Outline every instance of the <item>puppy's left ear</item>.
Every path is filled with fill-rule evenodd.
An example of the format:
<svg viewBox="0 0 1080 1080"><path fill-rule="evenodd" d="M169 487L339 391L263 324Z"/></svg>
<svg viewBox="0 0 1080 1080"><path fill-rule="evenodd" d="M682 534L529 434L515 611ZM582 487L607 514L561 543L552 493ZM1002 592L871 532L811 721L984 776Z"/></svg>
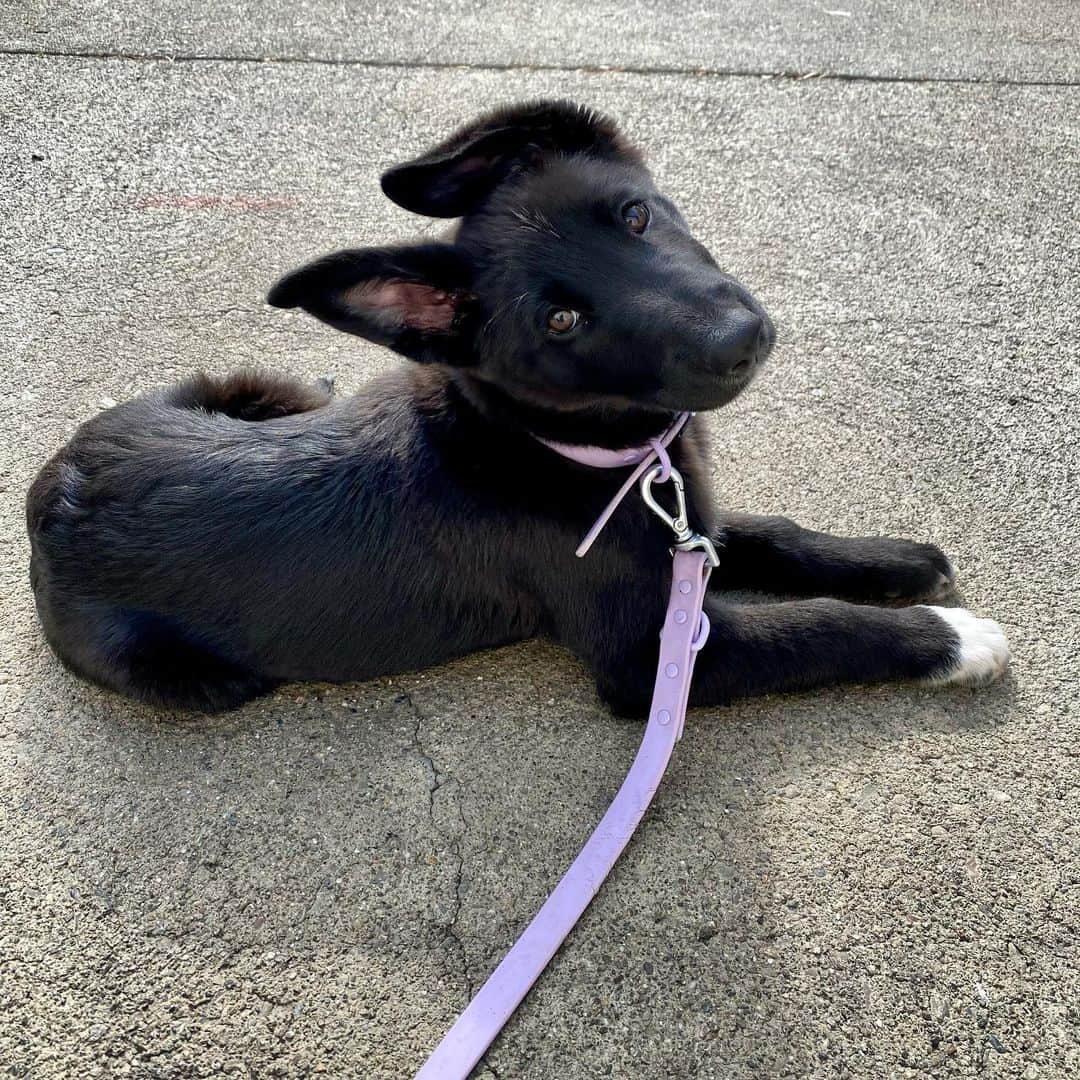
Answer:
<svg viewBox="0 0 1080 1080"><path fill-rule="evenodd" d="M596 157L641 163L641 156L620 133L613 120L591 109L573 102L540 100L497 109L460 129L446 141L416 159L390 169L380 178L384 193L401 207L430 217L461 217L476 210L500 183L520 171L542 167L545 158L554 155L588 154Z"/></svg>
<svg viewBox="0 0 1080 1080"><path fill-rule="evenodd" d="M348 250L328 255L285 276L270 290L266 302L280 308L300 307L337 329L366 338L417 361L464 365L471 361L472 351L470 347L480 305L470 290L474 274L472 262L463 252L449 244L430 243L410 246Z"/></svg>

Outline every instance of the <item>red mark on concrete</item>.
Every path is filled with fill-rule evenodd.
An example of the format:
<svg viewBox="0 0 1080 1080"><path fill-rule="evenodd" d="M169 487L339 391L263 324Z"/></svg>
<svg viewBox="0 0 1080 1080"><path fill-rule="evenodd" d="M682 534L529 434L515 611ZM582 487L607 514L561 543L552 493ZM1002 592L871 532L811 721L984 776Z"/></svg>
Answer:
<svg viewBox="0 0 1080 1080"><path fill-rule="evenodd" d="M239 195L196 195L162 194L141 198L135 204L135 208L141 210L163 209L168 210L220 210L242 212L254 212L292 209L298 206L298 201L292 198L276 197L258 197Z"/></svg>

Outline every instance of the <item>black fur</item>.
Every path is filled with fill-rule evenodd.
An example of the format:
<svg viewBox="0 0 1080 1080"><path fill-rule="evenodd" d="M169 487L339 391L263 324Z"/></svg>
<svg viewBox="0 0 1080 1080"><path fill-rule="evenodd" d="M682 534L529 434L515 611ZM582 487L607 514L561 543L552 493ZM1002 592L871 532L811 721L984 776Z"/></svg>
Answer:
<svg viewBox="0 0 1080 1080"><path fill-rule="evenodd" d="M543 102L491 113L422 158L389 171L383 188L403 205L435 216L463 215L453 242L338 253L288 275L269 294L275 306L301 306L330 324L389 346L414 361L344 400L331 400L329 387L248 372L219 380L205 376L115 407L87 422L40 473L27 498L34 592L47 640L70 668L104 686L154 703L208 710L233 707L285 680L352 680L429 666L479 648L545 635L572 649L594 672L601 695L621 712L640 713L647 705L670 569L670 533L633 497L623 504L591 553L579 561L573 549L623 477L569 463L532 436L611 446L633 445L664 428L678 409L715 409L743 389L772 347L773 326L748 291L720 271L610 120L570 104ZM709 596L713 634L699 659L692 701L709 705L741 695L834 683L932 675L956 664L957 635L929 610L861 607L831 599L738 607ZM692 524L722 545L717 585L871 600L920 598L947 586L952 572L937 548L890 539L846 540L809 532L782 518L720 517L708 500L700 423L692 422L671 453L687 481ZM573 331L557 337L546 320L559 307L579 313ZM650 216L644 233L627 227L626 205L645 204Z"/></svg>

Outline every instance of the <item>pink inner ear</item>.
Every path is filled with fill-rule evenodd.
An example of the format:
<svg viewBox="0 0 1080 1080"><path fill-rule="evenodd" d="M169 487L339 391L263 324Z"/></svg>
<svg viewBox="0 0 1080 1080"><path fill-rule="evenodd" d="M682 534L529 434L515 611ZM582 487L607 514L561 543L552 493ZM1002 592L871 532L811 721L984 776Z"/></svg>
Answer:
<svg viewBox="0 0 1080 1080"><path fill-rule="evenodd" d="M447 332L451 328L456 310L457 299L454 295L425 284L399 281L376 281L360 284L349 289L341 296L344 303L391 325L401 326L427 332Z"/></svg>

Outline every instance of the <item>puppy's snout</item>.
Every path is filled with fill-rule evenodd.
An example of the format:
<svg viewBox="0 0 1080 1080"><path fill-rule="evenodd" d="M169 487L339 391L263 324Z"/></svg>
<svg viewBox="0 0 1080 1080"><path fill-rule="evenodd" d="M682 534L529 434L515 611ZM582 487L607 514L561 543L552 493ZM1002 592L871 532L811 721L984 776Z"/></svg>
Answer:
<svg viewBox="0 0 1080 1080"><path fill-rule="evenodd" d="M737 373L748 370L753 366L765 337L765 322L758 314L741 305L730 309L718 320L710 351L713 367L719 373Z"/></svg>

